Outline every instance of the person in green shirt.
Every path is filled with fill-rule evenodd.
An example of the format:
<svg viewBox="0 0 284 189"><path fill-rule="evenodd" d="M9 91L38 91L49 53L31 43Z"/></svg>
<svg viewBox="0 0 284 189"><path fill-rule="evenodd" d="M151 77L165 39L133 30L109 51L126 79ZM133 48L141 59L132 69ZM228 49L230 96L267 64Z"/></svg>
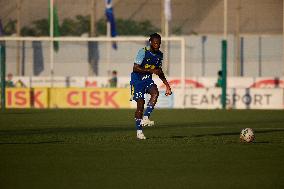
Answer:
<svg viewBox="0 0 284 189"><path fill-rule="evenodd" d="M117 71L115 70L112 71L112 76L110 80L109 78L109 86L112 88L116 88L117 86Z"/></svg>
<svg viewBox="0 0 284 189"><path fill-rule="evenodd" d="M7 88L11 88L15 87L15 85L12 79L13 79L13 76L10 72L7 76L6 85Z"/></svg>
<svg viewBox="0 0 284 189"><path fill-rule="evenodd" d="M222 72L220 69L218 72L218 76L217 83L214 85L217 87L222 87Z"/></svg>

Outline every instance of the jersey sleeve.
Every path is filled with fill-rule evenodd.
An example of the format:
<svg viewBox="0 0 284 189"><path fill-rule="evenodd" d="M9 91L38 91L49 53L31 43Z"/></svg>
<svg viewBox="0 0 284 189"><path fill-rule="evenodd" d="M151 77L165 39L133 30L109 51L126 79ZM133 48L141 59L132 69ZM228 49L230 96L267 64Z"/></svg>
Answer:
<svg viewBox="0 0 284 189"><path fill-rule="evenodd" d="M136 59L135 57L134 63L139 64L137 65L141 65L145 56L145 50L144 49L140 49L137 54Z"/></svg>

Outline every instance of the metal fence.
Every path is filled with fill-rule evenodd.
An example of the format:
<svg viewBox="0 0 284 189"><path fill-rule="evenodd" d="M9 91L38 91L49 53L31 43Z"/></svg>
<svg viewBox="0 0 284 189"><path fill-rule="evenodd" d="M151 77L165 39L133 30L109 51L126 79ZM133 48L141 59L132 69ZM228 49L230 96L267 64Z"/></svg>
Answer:
<svg viewBox="0 0 284 189"><path fill-rule="evenodd" d="M283 76L283 0L227 0L228 4L227 14L228 46L228 76ZM186 76L192 77L197 76L215 76L221 68L221 42L224 29L224 0L202 0L198 1L192 0L171 0L171 19L169 23L169 36L183 36L186 40L185 58L186 64ZM54 74L58 76L106 76L109 71L105 63L109 61L112 69L117 69L121 76L127 76L131 70L132 63L138 49L146 45L146 43L118 42L118 50L106 50L106 42L100 42L91 44L87 42L60 42L59 50L54 56ZM8 36L49 36L49 28L48 24L49 12L48 0L0 0L0 16L2 27L1 35ZM104 13L105 7L104 1L92 0L77 1L73 0L54 0L54 4L57 9L61 35L68 36L106 36L106 21ZM6 45L6 57L7 73L22 76L49 76L51 72L50 67L50 42L35 41L27 42L8 41ZM117 20L123 20L117 24L118 36L131 35L136 33L126 33L136 24L148 20L153 27L165 36L164 0L141 1L137 0L113 0L114 13ZM180 61L178 44L170 43L166 52L169 64L168 76L178 76L180 71L176 63ZM96 62L90 63L90 51ZM126 25L130 19L133 25Z"/></svg>

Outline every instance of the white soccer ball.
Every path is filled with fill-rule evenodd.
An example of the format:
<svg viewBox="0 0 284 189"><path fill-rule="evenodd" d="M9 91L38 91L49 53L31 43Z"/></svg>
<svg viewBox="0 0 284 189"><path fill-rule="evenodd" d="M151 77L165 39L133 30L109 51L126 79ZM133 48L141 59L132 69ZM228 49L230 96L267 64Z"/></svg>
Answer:
<svg viewBox="0 0 284 189"><path fill-rule="evenodd" d="M240 138L241 142L246 142L250 143L248 142L254 142L252 141L256 138L255 137L253 130L250 128L246 128L242 130L240 134Z"/></svg>

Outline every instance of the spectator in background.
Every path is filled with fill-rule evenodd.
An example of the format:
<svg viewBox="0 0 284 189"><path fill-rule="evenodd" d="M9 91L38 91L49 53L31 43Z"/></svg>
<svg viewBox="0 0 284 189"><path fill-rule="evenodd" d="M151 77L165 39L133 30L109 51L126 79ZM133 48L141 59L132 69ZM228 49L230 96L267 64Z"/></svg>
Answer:
<svg viewBox="0 0 284 189"><path fill-rule="evenodd" d="M9 88L15 88L13 87L21 88L26 87L26 86L20 79L15 82L13 80L13 75L12 73L8 73L6 83L6 87Z"/></svg>
<svg viewBox="0 0 284 189"><path fill-rule="evenodd" d="M20 88L25 88L26 86L20 79L15 83L15 87Z"/></svg>
<svg viewBox="0 0 284 189"><path fill-rule="evenodd" d="M217 83L216 82L215 87L222 87L222 72L220 69L218 72L218 76Z"/></svg>
<svg viewBox="0 0 284 189"><path fill-rule="evenodd" d="M118 71L114 70L112 71L112 75L110 79L109 80L109 86L112 88L116 88L117 86L117 72Z"/></svg>
<svg viewBox="0 0 284 189"><path fill-rule="evenodd" d="M218 72L218 76L217 83L214 85L217 87L222 87L222 72L220 69Z"/></svg>
<svg viewBox="0 0 284 189"><path fill-rule="evenodd" d="M12 73L8 73L6 82L6 86L7 88L11 88L15 87L15 85L13 81L13 77Z"/></svg>

